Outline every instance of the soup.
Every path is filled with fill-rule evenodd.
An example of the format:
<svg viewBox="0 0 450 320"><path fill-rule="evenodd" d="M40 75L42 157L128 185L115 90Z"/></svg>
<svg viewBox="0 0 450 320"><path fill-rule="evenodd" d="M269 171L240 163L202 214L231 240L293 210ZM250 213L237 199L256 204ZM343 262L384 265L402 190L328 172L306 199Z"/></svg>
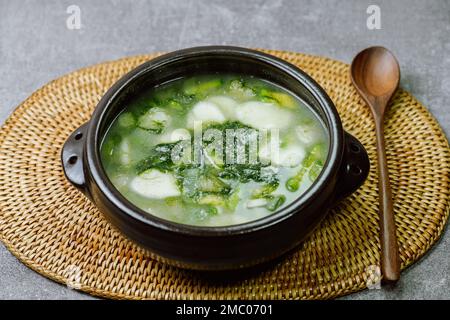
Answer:
<svg viewBox="0 0 450 320"><path fill-rule="evenodd" d="M305 103L284 89L266 81L252 77L213 74L180 79L152 88L128 103L110 126L101 145L102 164L109 179L125 198L148 213L170 221L197 226L224 226L244 223L267 216L289 204L307 190L320 174L328 152L328 137L321 121Z"/></svg>

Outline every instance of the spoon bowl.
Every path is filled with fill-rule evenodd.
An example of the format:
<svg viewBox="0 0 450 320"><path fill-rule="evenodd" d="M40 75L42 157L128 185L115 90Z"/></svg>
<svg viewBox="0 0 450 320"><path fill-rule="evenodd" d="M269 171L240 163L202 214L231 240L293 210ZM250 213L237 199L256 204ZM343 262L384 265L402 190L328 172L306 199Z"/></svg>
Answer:
<svg viewBox="0 0 450 320"><path fill-rule="evenodd" d="M376 99L381 99L387 104L398 86L400 78L400 70L399 65L395 57L390 51L383 47L371 47L360 52L353 60L351 70L351 74L353 82L360 94L366 101L370 99L369 105L374 103ZM383 105L381 104L377 104L377 108Z"/></svg>

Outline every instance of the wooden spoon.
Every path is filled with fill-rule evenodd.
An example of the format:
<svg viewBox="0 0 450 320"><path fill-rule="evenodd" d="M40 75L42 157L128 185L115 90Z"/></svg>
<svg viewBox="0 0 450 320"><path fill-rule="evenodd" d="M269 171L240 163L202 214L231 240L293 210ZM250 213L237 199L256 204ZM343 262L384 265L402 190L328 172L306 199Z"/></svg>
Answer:
<svg viewBox="0 0 450 320"><path fill-rule="evenodd" d="M381 269L383 277L383 281L389 283L395 283L400 278L400 262L393 208L392 197L388 173L385 150L384 127L384 114L387 109L388 103L398 86L400 78L400 70L398 62L392 53L385 48L381 47L370 47L358 53L352 62L351 69L351 75L352 81L359 93L371 109L375 123L377 143L378 169L379 177L379 204L381 248Z"/></svg>

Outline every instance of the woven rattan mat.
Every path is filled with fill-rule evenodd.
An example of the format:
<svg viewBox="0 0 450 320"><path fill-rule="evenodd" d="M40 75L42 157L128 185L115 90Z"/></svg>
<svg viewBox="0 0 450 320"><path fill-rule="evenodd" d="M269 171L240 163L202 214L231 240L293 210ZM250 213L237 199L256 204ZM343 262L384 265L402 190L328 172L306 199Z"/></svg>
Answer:
<svg viewBox="0 0 450 320"><path fill-rule="evenodd" d="M151 259L149 254L126 239L107 222L91 203L65 180L60 162L60 150L67 136L78 126L87 121L103 93L124 73L156 55L132 57L83 69L53 81L36 92L17 108L0 130L0 238L11 252L28 266L47 277L94 295L113 298L198 299L224 298L237 299L295 298L306 299L335 297L366 288L376 278L379 261L377 183L374 127L369 111L352 87L348 72L348 65L324 58L288 52L268 51L301 67L323 86L337 106L346 130L357 137L367 148L372 165L368 180L361 188L332 211L327 218L303 246L280 261L256 274L234 281L212 282L201 274L171 267ZM402 269L418 260L436 241L442 232L449 213L449 198L450 155L448 143L438 124L426 109L406 91L399 90L393 100L386 124L387 151L402 264Z"/></svg>

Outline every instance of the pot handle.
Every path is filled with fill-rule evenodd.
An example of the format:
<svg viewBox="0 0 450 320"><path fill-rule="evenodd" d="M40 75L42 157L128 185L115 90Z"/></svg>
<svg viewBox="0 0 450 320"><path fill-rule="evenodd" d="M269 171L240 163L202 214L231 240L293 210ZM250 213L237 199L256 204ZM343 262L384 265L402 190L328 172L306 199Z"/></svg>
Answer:
<svg viewBox="0 0 450 320"><path fill-rule="evenodd" d="M358 189L363 184L367 177L370 169L370 163L367 152L362 144L354 137L345 131L344 140L344 152L343 157L337 178L335 189L335 194L333 203L336 204L343 199Z"/></svg>
<svg viewBox="0 0 450 320"><path fill-rule="evenodd" d="M64 144L62 149L61 156L62 165L64 173L68 181L83 193L89 198L91 198L89 193L86 187L86 181L84 171L84 158L83 154L85 141L88 125L89 123L87 122L75 130L68 138Z"/></svg>

